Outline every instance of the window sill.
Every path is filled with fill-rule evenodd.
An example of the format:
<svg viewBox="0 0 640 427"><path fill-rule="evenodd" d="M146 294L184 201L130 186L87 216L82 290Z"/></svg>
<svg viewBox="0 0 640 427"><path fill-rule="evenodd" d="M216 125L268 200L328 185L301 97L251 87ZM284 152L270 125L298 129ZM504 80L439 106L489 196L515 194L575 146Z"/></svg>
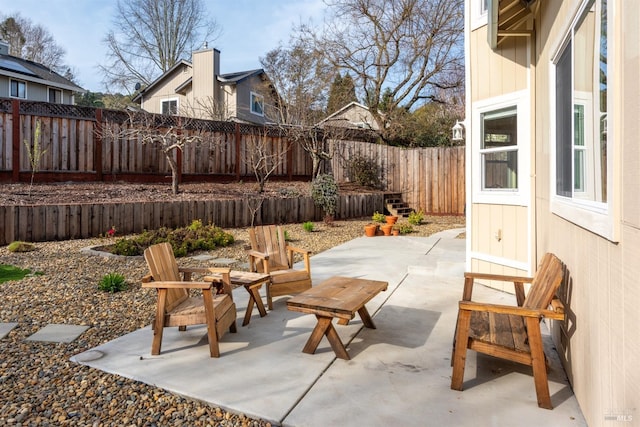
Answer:
<svg viewBox="0 0 640 427"><path fill-rule="evenodd" d="M616 244L619 240L618 232L608 204L577 200L556 196L551 200L551 212L556 215L588 231L598 235Z"/></svg>

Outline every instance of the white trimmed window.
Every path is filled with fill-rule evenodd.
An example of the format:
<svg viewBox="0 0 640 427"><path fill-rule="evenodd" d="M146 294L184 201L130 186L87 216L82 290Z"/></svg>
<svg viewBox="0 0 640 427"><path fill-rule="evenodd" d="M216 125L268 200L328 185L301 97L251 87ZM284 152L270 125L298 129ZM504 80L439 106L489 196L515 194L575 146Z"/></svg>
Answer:
<svg viewBox="0 0 640 427"><path fill-rule="evenodd" d="M26 82L24 81L17 80L11 79L10 82L10 96L15 98L19 98L26 99Z"/></svg>
<svg viewBox="0 0 640 427"><path fill-rule="evenodd" d="M58 89L52 88L48 88L48 102L61 104L63 102L62 99L62 91Z"/></svg>
<svg viewBox="0 0 640 427"><path fill-rule="evenodd" d="M265 115L264 114L264 98L263 96L253 92L251 92L250 97L251 113L261 116Z"/></svg>
<svg viewBox="0 0 640 427"><path fill-rule="evenodd" d="M489 0L472 0L470 4L471 10L471 29L473 30L478 28L488 23L488 16Z"/></svg>
<svg viewBox="0 0 640 427"><path fill-rule="evenodd" d="M612 141L608 124L609 87L611 74L608 33L607 0L585 0L553 60L551 93L553 124L551 138L554 143L552 173L552 211L568 220L605 237L615 241L611 204L611 147L608 141Z"/></svg>
<svg viewBox="0 0 640 427"><path fill-rule="evenodd" d="M517 115L516 105L505 108L486 112L481 114L481 134L480 149L482 173L482 190L518 191L518 160Z"/></svg>
<svg viewBox="0 0 640 427"><path fill-rule="evenodd" d="M484 203L527 206L530 202L530 161L527 157L530 145L530 120L529 95L528 91L518 91L498 97L476 102L473 109L471 129L472 129L472 149L475 154L472 159L472 169L473 177L471 181L474 203Z"/></svg>
<svg viewBox="0 0 640 427"><path fill-rule="evenodd" d="M176 115L178 111L178 100L176 99L169 99L167 100L162 100L161 103L161 113L164 115Z"/></svg>

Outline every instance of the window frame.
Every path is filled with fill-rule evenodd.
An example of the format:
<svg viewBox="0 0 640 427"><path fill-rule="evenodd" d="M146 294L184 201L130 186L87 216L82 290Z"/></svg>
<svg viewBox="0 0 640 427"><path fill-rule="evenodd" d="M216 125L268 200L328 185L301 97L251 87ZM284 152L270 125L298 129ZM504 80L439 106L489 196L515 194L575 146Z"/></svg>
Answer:
<svg viewBox="0 0 640 427"><path fill-rule="evenodd" d="M607 106L606 189L607 200L603 202L591 200L580 195L593 191L592 176L586 175L587 188L582 192L575 190L575 117L574 106L586 104L579 96L576 103L575 89L574 51L571 55L571 96L572 102L570 127L572 144L571 169L571 196L557 194L557 136L556 132L557 118L557 102L556 83L558 62L570 44L573 52L575 46L574 41L574 32L592 0L582 0L574 17L564 30L550 61L549 74L549 92L550 124L549 128L550 154L550 209L552 213L566 220L613 242L619 241L619 200L614 190L617 186L613 172L619 162L614 156L617 143L611 118L615 117L614 91L616 54L612 28L613 6L611 1L607 2L608 27L607 36ZM593 4L601 17L602 0L595 0ZM597 135L591 134L585 137L593 139ZM591 123L590 129L594 129L594 123ZM591 173L594 167L586 173Z"/></svg>
<svg viewBox="0 0 640 427"><path fill-rule="evenodd" d="M49 103L63 104L63 92L61 89L53 87L47 87L47 98ZM60 98L59 97L59 101L51 101L51 91L54 91L58 93Z"/></svg>
<svg viewBox="0 0 640 427"><path fill-rule="evenodd" d="M27 81L11 78L9 80L9 94L11 98L21 99L25 99L25 101L28 97L27 92ZM18 95L13 95L13 84L14 82L18 84ZM24 87L24 97L20 97L19 94L19 86L21 83Z"/></svg>
<svg viewBox="0 0 640 427"><path fill-rule="evenodd" d="M471 30L474 30L483 26L488 25L488 11L491 5L490 0L473 0L470 2L471 14Z"/></svg>
<svg viewBox="0 0 640 427"><path fill-rule="evenodd" d="M529 153L531 144L530 127L530 95L528 90L523 90L476 102L473 106L472 117L472 152L475 153L472 158L472 172L471 189L473 199L472 203L529 206L531 202L530 181L530 174L531 165ZM506 109L515 107L517 124L517 146L515 150L510 148L509 151L517 151L517 189L484 189L484 169L482 157L483 153L496 151L492 149L482 149L483 133L483 127L482 118L484 114Z"/></svg>
<svg viewBox="0 0 640 427"><path fill-rule="evenodd" d="M250 94L250 112L255 115L257 115L261 117L264 117L264 96L258 93L251 91ZM258 111L254 110L254 99L258 99L258 103L261 107L261 111Z"/></svg>
<svg viewBox="0 0 640 427"><path fill-rule="evenodd" d="M179 98L170 98L166 99L162 99L161 102L160 114L165 115L177 115L179 110ZM174 101L176 105L175 112L172 113L169 108L169 113L164 113L164 107L165 103L170 103Z"/></svg>

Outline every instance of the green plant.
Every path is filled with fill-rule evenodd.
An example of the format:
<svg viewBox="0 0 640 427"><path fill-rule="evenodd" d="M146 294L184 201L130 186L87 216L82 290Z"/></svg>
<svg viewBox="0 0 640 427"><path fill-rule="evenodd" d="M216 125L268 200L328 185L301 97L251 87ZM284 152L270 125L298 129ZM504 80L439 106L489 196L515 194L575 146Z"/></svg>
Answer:
<svg viewBox="0 0 640 427"><path fill-rule="evenodd" d="M408 234L413 232L414 231L412 226L409 224L404 224L397 226L398 229L400 234Z"/></svg>
<svg viewBox="0 0 640 427"><path fill-rule="evenodd" d="M383 214L376 211L372 216L372 221L380 223L385 223L386 221L386 216Z"/></svg>
<svg viewBox="0 0 640 427"><path fill-rule="evenodd" d="M10 265L6 265L2 264L4 265L0 265L0 283L15 280L15 281L20 280L27 276L32 274L31 269L23 269ZM42 272L35 272L34 275L42 275Z"/></svg>
<svg viewBox="0 0 640 427"><path fill-rule="evenodd" d="M34 244L21 241L14 241L7 246L7 250L13 253L22 252L27 252L34 251L36 248Z"/></svg>
<svg viewBox="0 0 640 427"><path fill-rule="evenodd" d="M283 231L285 242L291 241L291 237L288 231L288 230L284 229L286 230L283 230Z"/></svg>
<svg viewBox="0 0 640 427"><path fill-rule="evenodd" d="M329 174L320 174L312 182L311 194L315 205L321 207L325 214L325 222L331 222L335 214L339 195L338 187L333 176Z"/></svg>
<svg viewBox="0 0 640 427"><path fill-rule="evenodd" d="M228 246L234 242L233 235L212 224L205 225L199 220L194 220L189 226L175 229L171 229L164 227L151 231L146 231L137 236L130 238L124 238L120 239L110 248L112 253L119 255L130 256L142 255L146 248L156 243L169 242L172 246L175 257L181 257L198 250L210 250L220 247Z"/></svg>
<svg viewBox="0 0 640 427"><path fill-rule="evenodd" d="M126 281L124 276L118 273L113 272L107 274L102 277L99 283L99 289L103 291L113 293L121 291L126 288Z"/></svg>
<svg viewBox="0 0 640 427"><path fill-rule="evenodd" d="M409 214L408 218L408 222L413 225L420 225L424 218L424 214L421 209L420 211L413 211Z"/></svg>
<svg viewBox="0 0 640 427"><path fill-rule="evenodd" d="M308 221L303 223L303 229L308 232L313 232L314 230L314 223L310 221Z"/></svg>

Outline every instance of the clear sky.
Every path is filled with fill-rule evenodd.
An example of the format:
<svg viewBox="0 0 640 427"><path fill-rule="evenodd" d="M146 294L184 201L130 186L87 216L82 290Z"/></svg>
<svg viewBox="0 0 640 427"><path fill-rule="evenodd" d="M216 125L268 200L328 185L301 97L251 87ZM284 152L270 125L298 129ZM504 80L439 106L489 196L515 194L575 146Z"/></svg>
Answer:
<svg viewBox="0 0 640 427"><path fill-rule="evenodd" d="M222 28L223 32L222 36L208 46L218 48L221 52L221 72L226 73L261 68L259 58L278 45L280 41L286 42L293 24L308 22L311 18L315 24L320 24L325 6L322 0L203 0L211 17L215 19ZM111 27L116 3L114 0L0 0L0 12L4 15L11 15L17 12L48 29L58 44L66 50L65 63L71 66L76 71L78 83L84 88L94 92L105 91L97 65L103 63L106 57L103 39Z"/></svg>

